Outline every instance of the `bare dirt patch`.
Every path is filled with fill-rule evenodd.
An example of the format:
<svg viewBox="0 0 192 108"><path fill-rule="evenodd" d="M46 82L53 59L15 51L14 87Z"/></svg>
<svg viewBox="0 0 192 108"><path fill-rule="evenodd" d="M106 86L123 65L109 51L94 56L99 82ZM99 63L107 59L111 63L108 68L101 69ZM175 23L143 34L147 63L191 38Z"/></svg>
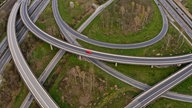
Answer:
<svg viewBox="0 0 192 108"><path fill-rule="evenodd" d="M62 81L60 84L60 89L64 89L64 91L69 91L67 92L69 93L65 92L64 97L64 99L68 101L68 103L71 103L73 107L73 105L78 105L75 103L77 103L81 106L87 106L92 99L92 91L95 86L96 86L95 77L93 73L88 74L88 72L82 71L79 66L77 66L68 71L67 75Z"/></svg>
<svg viewBox="0 0 192 108"><path fill-rule="evenodd" d="M132 0L119 0L117 3L112 6L110 10L109 9L105 11L104 10L105 14L102 14L101 19L103 19L103 28L108 29L110 34L113 34L114 31L110 31L111 28L115 26L118 29L116 30L121 30L124 34L128 34L130 32L135 32L141 29L148 21L152 13L153 8L152 10L151 1L149 0L136 0L138 1Z"/></svg>
<svg viewBox="0 0 192 108"><path fill-rule="evenodd" d="M108 1L109 0L95 0L96 4L100 5Z"/></svg>
<svg viewBox="0 0 192 108"><path fill-rule="evenodd" d="M7 0L7 2L1 7L0 8L0 17L1 15L0 20L0 37L6 30L6 24L8 16L13 6L16 1L17 0Z"/></svg>
<svg viewBox="0 0 192 108"><path fill-rule="evenodd" d="M3 79L4 79L1 85L0 90L0 107L3 108L7 107L8 108L10 107L11 108L12 106L11 102L12 103L13 103L17 95L20 90L21 83L20 85L20 83L21 79L19 75L16 70L16 69L12 63L9 63L7 66L5 71L3 75Z"/></svg>
<svg viewBox="0 0 192 108"><path fill-rule="evenodd" d="M63 96L61 96L61 98L63 102L66 101L72 106L79 106L83 108L86 107L91 106L93 101L96 100L95 97L96 94L105 94L103 93L107 91L106 90L107 82L106 81L101 79L101 78L96 77L94 73L94 70L90 69L89 70L88 72L83 70L78 66L76 66L72 68L67 72L66 78L65 76L60 83L60 85L59 90L63 92Z"/></svg>

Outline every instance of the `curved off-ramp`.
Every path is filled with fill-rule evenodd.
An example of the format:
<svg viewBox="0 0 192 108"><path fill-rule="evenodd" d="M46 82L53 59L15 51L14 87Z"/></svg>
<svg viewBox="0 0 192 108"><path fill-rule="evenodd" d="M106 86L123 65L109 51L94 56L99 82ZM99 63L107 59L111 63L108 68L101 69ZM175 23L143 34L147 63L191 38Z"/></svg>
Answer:
<svg viewBox="0 0 192 108"><path fill-rule="evenodd" d="M9 46L14 62L17 67L22 78L30 91L34 96L41 107L46 108L58 108L58 106L56 104L42 87L37 80L30 69L25 60L21 52L16 38L16 34L15 25L17 13L20 5L22 1L20 0L18 0L15 4L10 14L8 21L7 30L8 42Z"/></svg>

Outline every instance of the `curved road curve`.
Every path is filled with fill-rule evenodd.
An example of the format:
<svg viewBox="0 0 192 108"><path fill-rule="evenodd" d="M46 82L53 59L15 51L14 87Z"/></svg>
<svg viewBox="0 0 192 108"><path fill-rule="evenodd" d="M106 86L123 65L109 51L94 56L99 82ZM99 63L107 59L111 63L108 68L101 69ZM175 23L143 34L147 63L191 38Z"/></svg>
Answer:
<svg viewBox="0 0 192 108"><path fill-rule="evenodd" d="M9 20L11 20L11 21L9 21L9 23L8 26L10 26L10 30L8 30L9 32L8 32L8 40L10 38L11 31L10 31L12 29L13 31L15 31L13 26L14 25L13 22L11 22L11 21L15 21L15 20L11 20L11 16L12 16L12 14L10 15L10 19ZM16 48L16 50L10 48L12 51L15 51L14 53L11 54L14 55L14 53L16 53L17 50L17 48ZM9 41L9 46L11 46L11 44L14 44L14 42ZM18 49L19 49L18 45L14 47L18 47ZM21 61L23 61L23 59L20 59ZM12 45L12 48L15 46ZM20 54L18 54L15 56L20 55ZM10 23L12 23L12 25ZM14 41L14 39L12 41ZM14 33L13 36L14 36ZM17 65L18 66L19 64ZM15 40L16 41L16 39ZM19 58L19 56L18 57ZM15 4L16 5L16 4ZM17 10L17 9L16 10ZM14 15L13 16L14 16ZM16 16L16 15L15 15ZM11 28L12 27L12 28ZM17 42L16 42L17 43ZM20 53L20 52L19 52ZM22 54L21 54L22 55ZM22 58L22 57L21 57ZM25 66L24 66L25 67Z"/></svg>
<svg viewBox="0 0 192 108"><path fill-rule="evenodd" d="M130 85L132 85L132 86L145 91L151 88L152 87L141 82L135 80L119 72L111 67L110 67L104 63L100 61L99 60L86 58L87 59L101 69L105 72L114 77ZM168 92L165 94L161 96L163 97L175 100L187 102L191 102L192 104L192 96L188 95L185 95L172 92ZM57 2L59 0L52 0L52 6L53 14L55 18L57 24L59 25L61 20L57 19L56 15L57 16L58 15L56 11L58 11L58 8L54 8L54 7L58 7ZM74 39L73 41L75 42L72 42L72 39L70 39L70 35L66 34L63 34L70 43L74 43L77 45L79 45ZM93 14L95 14L94 12Z"/></svg>
<svg viewBox="0 0 192 108"><path fill-rule="evenodd" d="M60 29L65 29L75 37L78 39L82 40L83 41L91 44L94 45L107 48L120 49L131 49L140 48L144 47L149 46L161 40L166 34L168 30L169 25L168 24L168 20L166 15L163 9L159 4L158 6L159 2L156 0L154 0L157 5L159 9L163 20L163 24L162 29L159 34L150 40L144 42L129 44L115 44L104 42L99 41L91 39L84 35L74 30L61 18L61 16L58 17L59 21L60 20L61 24L59 24ZM96 13L92 15L89 20L93 20L107 5L103 4L104 5L99 6L94 13ZM109 4L108 2L113 2L110 0L105 4ZM57 14L59 14L59 11L57 11ZM84 24L84 26L86 25L88 24ZM91 22L86 22L89 23Z"/></svg>
<svg viewBox="0 0 192 108"><path fill-rule="evenodd" d="M126 56L113 54L105 53L88 49L87 49L74 45L68 43L58 39L46 33L40 29L33 23L29 17L27 10L27 6L25 2L23 2L20 9L20 14L23 21L27 28L36 36L42 40L59 48L72 53L76 53L75 54L87 57L111 62L115 62L127 64L147 65L169 65L174 64L187 63L192 61L192 54L183 55L179 56L165 57L142 57ZM86 51L89 50L93 53L91 54L87 54Z"/></svg>
<svg viewBox="0 0 192 108"><path fill-rule="evenodd" d="M21 76L27 86L36 99L39 104L44 108L58 108L58 106L56 104L42 87L37 80L30 69L25 60L20 50L16 37L16 33L15 26L17 13L19 9L20 3L21 5L22 0L18 0L15 4L10 14L8 21L7 31L8 41L9 47L14 61L17 68L18 69Z"/></svg>

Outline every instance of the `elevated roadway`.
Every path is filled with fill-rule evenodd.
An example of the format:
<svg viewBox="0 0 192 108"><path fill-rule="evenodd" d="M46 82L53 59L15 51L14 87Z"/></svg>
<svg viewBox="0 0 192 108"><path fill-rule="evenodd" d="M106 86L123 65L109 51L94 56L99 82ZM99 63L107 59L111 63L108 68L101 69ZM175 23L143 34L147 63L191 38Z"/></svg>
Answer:
<svg viewBox="0 0 192 108"><path fill-rule="evenodd" d="M116 70L108 66L104 63L100 61L99 60L86 58L88 60L94 64L99 68L101 69L112 76L124 82L137 88L145 91L149 89L150 88L151 88L150 86L135 80L129 77L124 75L120 72L119 72ZM163 93L163 97L176 100L187 102L192 102L192 96L180 94L172 92L168 92L164 94ZM62 20L60 20L61 16L60 16L57 3L57 0L53 0L52 3L53 14L55 18L57 25L62 24ZM61 28L60 29L60 30L66 38L68 42L73 43L78 46L81 46L75 41L77 40L70 41L72 40L70 36L71 35L66 33L67 31ZM81 32L83 31L83 29L79 29L76 31ZM95 14L94 12L93 14ZM58 18L59 16L60 18Z"/></svg>
<svg viewBox="0 0 192 108"><path fill-rule="evenodd" d="M82 48L78 46L67 43L52 36L46 33L40 29L31 21L27 12L27 4L26 6L24 1L21 6L20 11L21 17L24 23L31 32L36 36L42 40L52 45L69 52L79 55L83 56L97 59L111 62L115 62L127 64L147 65L167 65L176 64L187 63L192 61L192 54L183 55L179 56L167 57L141 57L127 56L112 54L100 52L88 49ZM87 54L86 51L89 50L93 53L91 54ZM57 18L59 18L58 16Z"/></svg>
<svg viewBox="0 0 192 108"><path fill-rule="evenodd" d="M178 6L177 5L173 0L167 0L167 1L170 5L181 17L181 19L182 17L187 24L188 24L191 29L192 29L192 20L187 16L189 15L185 15L187 14Z"/></svg>
<svg viewBox="0 0 192 108"><path fill-rule="evenodd" d="M192 31L190 27L186 22L186 20L181 17L182 15L183 17L184 13L180 13L178 12L173 8L172 7L168 2L167 0L159 0L159 1L162 5L167 11L175 20L182 28L191 39L192 39Z"/></svg>
<svg viewBox="0 0 192 108"><path fill-rule="evenodd" d="M0 58L2 56L5 51L8 47L7 37L6 37L1 41L0 46ZM34 1L29 8L28 13L31 15L36 8L39 4L41 1L42 0L34 0ZM21 19L18 19L16 23L16 31L19 32L23 31L25 27L21 27L23 26L22 20L21 22Z"/></svg>
<svg viewBox="0 0 192 108"><path fill-rule="evenodd" d="M38 79L38 81L39 81L42 86L43 84L46 80L56 65L63 56L65 53L65 51L61 50L60 49L50 62L43 72ZM22 103L23 104L19 107L22 108L29 108L29 107L31 104L34 98L32 94L30 93L28 93L28 94Z"/></svg>
<svg viewBox="0 0 192 108"><path fill-rule="evenodd" d="M176 85L190 76L191 76L192 72L192 64L190 64L180 71L171 76L154 86L150 89L143 93L137 97L128 105L127 104L127 108L137 108L144 107L156 99L164 93L168 91L168 90L172 88ZM166 1L161 1L163 6L167 8L167 12L168 11L170 12L172 16L177 16L179 17L174 17L176 21L180 24L181 23L177 21L183 21L185 25L186 23L186 28L182 28L185 29L189 29L187 30L192 31L190 28L192 24L191 20L185 15L185 14L173 1L170 0ZM183 27L182 24L181 26Z"/></svg>
<svg viewBox="0 0 192 108"><path fill-rule="evenodd" d="M159 83L154 86L137 97L128 105L124 108L139 108L144 107L156 99L167 91L169 90L187 78L192 75L192 64L189 64L189 65L172 75Z"/></svg>
<svg viewBox="0 0 192 108"><path fill-rule="evenodd" d="M104 42L99 41L91 39L84 35L74 30L73 30L64 20L60 26L64 26L61 28L65 28L70 34L76 38L88 43L90 43L90 44L98 46L107 48L120 49L131 49L140 48L144 47L149 46L161 40L166 34L168 30L168 20L164 11L161 6L158 5L158 7L160 11L162 18L163 24L162 29L159 34L150 40L144 42L129 44L115 44ZM79 29L80 30L90 23L90 21L94 19L102 10L103 12L103 9L111 3L112 3L113 0L109 0L109 1L102 5L98 7L94 13L95 14L92 14L89 18ZM159 1L155 0L155 3L158 4L158 2Z"/></svg>
<svg viewBox="0 0 192 108"><path fill-rule="evenodd" d="M8 46L7 37L6 37L1 44L3 44L3 47L0 47L1 52L2 51L5 51L1 57L0 58L0 74L2 74L4 69L5 69L7 63L10 62L11 58L11 54L8 48ZM37 7L37 10L35 11L34 12L31 16L32 20L35 22L38 18L43 10L44 10L46 6L47 4L48 6L48 2L44 0L43 2L36 2L40 0L36 0L35 2L34 0L35 4L35 8L36 6L35 10ZM25 37L28 32L28 29L25 27L21 27L23 28L19 31L18 31L16 35L17 35L17 38L20 44L24 39ZM40 3L46 5L44 6L42 7L37 5L37 3ZM34 3L32 5L32 7L34 7ZM29 10L31 9L30 7Z"/></svg>
<svg viewBox="0 0 192 108"><path fill-rule="evenodd" d="M9 47L14 61L17 68L18 69L21 76L25 83L29 89L30 91L36 99L38 103L39 103L41 107L46 108L58 108L58 106L56 104L42 87L37 80L30 69L25 60L20 50L16 37L16 33L15 26L17 13L20 5L23 1L19 0L15 3L15 4L10 14L8 21L7 31L8 41Z"/></svg>
<svg viewBox="0 0 192 108"><path fill-rule="evenodd" d="M186 7L182 4L180 0L173 0L179 7L180 8L184 11L182 12L185 12L188 17L192 20L192 15Z"/></svg>
<svg viewBox="0 0 192 108"><path fill-rule="evenodd" d="M97 60L91 59L88 60L90 61L100 68L105 71L109 74L113 76L118 79L119 79L124 82L132 85L140 89L145 90L149 88L150 88L150 87L142 83L132 79L124 75L108 66L101 62ZM64 52L63 50L59 50L58 52L46 68L39 79L40 83L42 84L55 66L56 64L62 56L63 56ZM172 98L178 100L179 100L190 102L192 98L192 97L185 95L183 95L179 94L179 95L175 93L168 93L168 98ZM25 108L29 107L29 106L31 103L33 99L33 97L31 93L29 93L25 99L21 106L21 108ZM81 32L82 32L88 24L93 20L89 20L91 19L89 17L88 20L86 20L84 24L76 31ZM55 5L56 1L53 1L52 6L54 7L58 7L56 6ZM54 15L56 14L58 13L54 13ZM69 35L66 36L70 37ZM58 8L53 8L56 9ZM94 12L93 14L95 14ZM58 23L60 23L59 21ZM89 23L87 23L88 21Z"/></svg>
<svg viewBox="0 0 192 108"><path fill-rule="evenodd" d="M182 79L186 78L186 77L182 77L184 78L180 78ZM189 74L185 75L187 76ZM178 80L181 81L183 80ZM71 46L73 46L72 44ZM21 10L22 10L22 9L21 8ZM81 49L81 48L80 47L80 49ZM94 52L95 52L95 51L94 50ZM124 57L124 56L123 55L123 57ZM93 56L93 58L94 58L94 57ZM186 68L186 70L187 70L187 69ZM184 71L184 70L183 69L183 71ZM155 96L156 96L156 95L155 94Z"/></svg>

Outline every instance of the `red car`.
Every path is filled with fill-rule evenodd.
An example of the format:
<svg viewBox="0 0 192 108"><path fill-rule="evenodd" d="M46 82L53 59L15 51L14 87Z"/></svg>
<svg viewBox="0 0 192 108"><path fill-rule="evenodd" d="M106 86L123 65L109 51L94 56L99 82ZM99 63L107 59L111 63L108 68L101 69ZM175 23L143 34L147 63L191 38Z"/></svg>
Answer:
<svg viewBox="0 0 192 108"><path fill-rule="evenodd" d="M92 54L93 53L89 50L86 50L87 55L88 54Z"/></svg>

